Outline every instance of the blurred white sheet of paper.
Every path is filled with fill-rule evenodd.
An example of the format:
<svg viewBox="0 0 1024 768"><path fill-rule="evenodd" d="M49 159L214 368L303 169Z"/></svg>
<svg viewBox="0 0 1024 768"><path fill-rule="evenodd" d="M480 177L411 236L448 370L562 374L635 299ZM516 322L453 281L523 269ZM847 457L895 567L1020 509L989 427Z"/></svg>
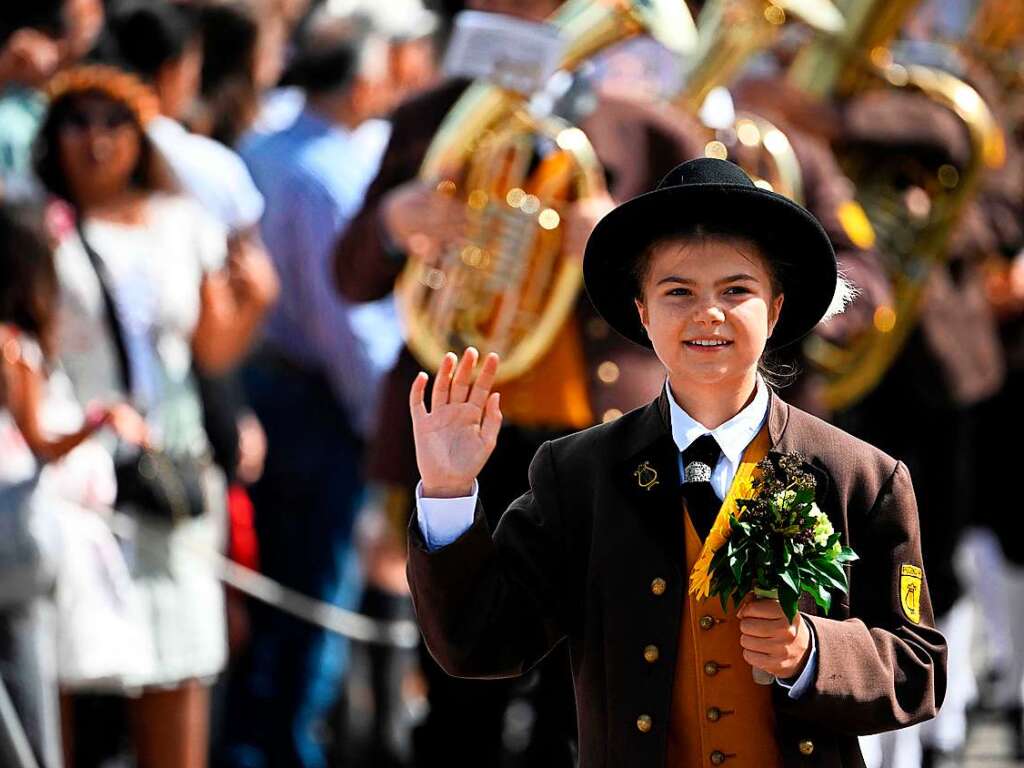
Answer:
<svg viewBox="0 0 1024 768"><path fill-rule="evenodd" d="M444 61L444 73L449 76L488 80L501 87L529 95L540 89L558 67L564 44L558 30L551 24L525 21L500 14L464 10L456 18L455 27Z"/></svg>

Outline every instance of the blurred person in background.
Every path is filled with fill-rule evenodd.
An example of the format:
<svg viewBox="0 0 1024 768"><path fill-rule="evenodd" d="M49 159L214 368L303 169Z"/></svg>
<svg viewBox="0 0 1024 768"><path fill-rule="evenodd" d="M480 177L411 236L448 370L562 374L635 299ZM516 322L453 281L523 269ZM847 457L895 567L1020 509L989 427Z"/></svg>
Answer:
<svg viewBox="0 0 1024 768"><path fill-rule="evenodd" d="M113 467L108 456L91 438L106 425L122 440L137 444L146 440L145 422L125 403L92 403L86 412L75 401L66 377L57 365L56 334L59 289L53 258L38 208L0 206L0 371L0 509L6 546L20 534L18 519L27 524L37 555L34 578L26 581L23 567L12 573L0 561L0 675L36 761L45 768L62 764L57 686L59 660L54 601L61 561L69 551L71 531L64 527L71 504L87 516L87 510L113 502ZM20 764L0 747L0 761L5 765ZM61 635L67 635L69 627L59 626Z"/></svg>
<svg viewBox="0 0 1024 768"><path fill-rule="evenodd" d="M206 765L208 685L224 667L225 653L223 592L202 551L220 550L224 525L224 480L211 461L191 362L214 374L228 371L246 352L273 296L273 286L257 257L244 248L229 251L226 231L194 202L175 193L145 127L159 111L157 99L140 80L114 67L95 65L64 71L49 84L51 102L37 141L36 170L49 192L71 204L78 226L65 233L56 253L62 308L58 337L61 359L80 404L97 399L126 398L145 416L151 445L198 475L200 509L173 521L145 502L118 500L118 506L135 524L129 555L130 574L141 606L140 628L153 651L153 664L126 683L139 693L132 700L135 749L140 765L175 768ZM119 737L109 725L90 723L91 710L71 700L65 712L70 751L82 766L101 763L105 738ZM119 442L106 445L117 466L131 469L139 457Z"/></svg>
<svg viewBox="0 0 1024 768"><path fill-rule="evenodd" d="M116 5L109 22L110 33L121 61L151 85L159 101L160 112L147 127L148 135L170 167L182 191L194 198L232 233L243 235L256 228L263 211L264 202L241 158L229 148L209 138L189 131L185 126L196 108L203 62L202 36L196 9L165 0L130 0Z"/></svg>
<svg viewBox="0 0 1024 768"><path fill-rule="evenodd" d="M261 232L281 277L281 299L268 319L264 343L243 373L249 399L267 432L269 449L264 475L252 489L262 567L266 575L311 597L352 607L355 596L344 575L354 567L349 552L353 521L362 491L361 470L363 443L375 424L378 382L392 364L401 339L390 300L353 310L334 293L330 278L332 245L360 204L387 137L387 126L367 119L379 114L387 77L386 44L361 18L341 18L322 10L305 27L289 78L303 89L305 107L292 124L280 132L248 139L242 152L267 203ZM285 765L315 768L326 764L322 742L324 719L338 695L347 650L340 637L264 606L252 605L252 642L245 662L232 682L223 765L251 768Z"/></svg>
<svg viewBox="0 0 1024 768"><path fill-rule="evenodd" d="M305 0L228 0L203 6L201 16L204 58L201 87L203 110L196 124L197 129L228 146L235 147L257 120L266 121L266 131L285 128L301 108L301 99L294 93L285 93L283 104L274 104L271 98L284 70L288 40L304 9Z"/></svg>
<svg viewBox="0 0 1024 768"><path fill-rule="evenodd" d="M129 0L113 6L109 23L110 53L153 86L161 112L147 124L147 134L169 166L181 190L201 204L229 233L231 250L246 248L254 265L265 271L265 279L276 297L276 278L257 229L265 204L241 158L229 147L185 127L196 109L203 59L202 40L198 8L162 0ZM228 509L230 522L228 541L229 558L247 567L258 568L258 552L253 546L253 510L245 487L259 479L266 454L266 437L258 420L248 407L236 375L212 377L195 371L203 406L205 430L209 438L214 458L229 483ZM248 627L246 603L238 592L227 590L228 632L232 655L244 644Z"/></svg>
<svg viewBox="0 0 1024 768"><path fill-rule="evenodd" d="M101 0L32 0L28 2L7 2L0 4L0 198L10 200L38 199L42 193L31 171L31 146L45 110L45 101L41 89L49 77L60 68L80 59L89 51L99 34L104 17Z"/></svg>

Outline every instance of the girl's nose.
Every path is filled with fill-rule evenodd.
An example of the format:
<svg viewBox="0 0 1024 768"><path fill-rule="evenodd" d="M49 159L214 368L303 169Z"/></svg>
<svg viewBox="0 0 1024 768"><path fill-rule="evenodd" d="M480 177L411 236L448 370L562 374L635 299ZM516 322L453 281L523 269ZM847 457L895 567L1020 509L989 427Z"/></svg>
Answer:
<svg viewBox="0 0 1024 768"><path fill-rule="evenodd" d="M708 325L716 325L724 322L724 313L720 306L715 302L711 301L706 301L696 308L694 318L696 322Z"/></svg>

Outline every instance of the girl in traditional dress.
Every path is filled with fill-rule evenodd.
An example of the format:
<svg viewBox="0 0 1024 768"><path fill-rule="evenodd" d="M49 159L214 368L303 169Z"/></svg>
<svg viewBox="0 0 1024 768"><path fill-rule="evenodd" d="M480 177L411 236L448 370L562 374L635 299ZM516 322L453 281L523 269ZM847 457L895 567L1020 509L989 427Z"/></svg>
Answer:
<svg viewBox="0 0 1024 768"><path fill-rule="evenodd" d="M578 706L581 767L862 765L856 735L901 727L933 716L945 692L945 644L934 625L921 557L915 497L906 467L877 449L783 402L763 374L765 354L801 339L847 295L829 239L813 216L784 196L759 188L734 164L702 157L673 169L656 190L622 204L598 224L587 245L583 271L590 300L614 329L640 345L652 347L668 372L665 388L657 400L608 423L543 445L530 467L530 491L511 505L492 534L476 501L476 478L490 454L501 426L500 393L491 391L500 361L488 354L477 372L477 351L446 356L425 406L428 375L420 374L409 393L419 470L418 512L410 528L409 575L420 624L431 652L450 674L469 678L520 675L563 640L569 644ZM853 565L848 595L835 597L827 614L804 596L791 623L776 600L744 600L739 610L723 610L689 574L705 550L709 531L735 503L737 490L767 454L800 455L801 469L816 478L816 503L860 560ZM774 674L776 683L758 686L748 666Z"/></svg>

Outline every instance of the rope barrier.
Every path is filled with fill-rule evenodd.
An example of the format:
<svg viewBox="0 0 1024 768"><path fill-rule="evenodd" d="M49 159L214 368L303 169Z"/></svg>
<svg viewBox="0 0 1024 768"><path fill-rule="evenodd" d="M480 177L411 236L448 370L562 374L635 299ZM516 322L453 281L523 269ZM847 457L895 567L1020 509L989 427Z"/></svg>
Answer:
<svg viewBox="0 0 1024 768"><path fill-rule="evenodd" d="M404 649L413 649L418 646L420 635L416 623L408 620L385 621L366 616L314 598L285 586L265 575L230 560L218 552L191 547L191 554L203 558L213 566L217 575L222 581L249 596L293 616L355 641ZM113 517L112 526L116 534L132 540L135 524L129 516L117 513Z"/></svg>

